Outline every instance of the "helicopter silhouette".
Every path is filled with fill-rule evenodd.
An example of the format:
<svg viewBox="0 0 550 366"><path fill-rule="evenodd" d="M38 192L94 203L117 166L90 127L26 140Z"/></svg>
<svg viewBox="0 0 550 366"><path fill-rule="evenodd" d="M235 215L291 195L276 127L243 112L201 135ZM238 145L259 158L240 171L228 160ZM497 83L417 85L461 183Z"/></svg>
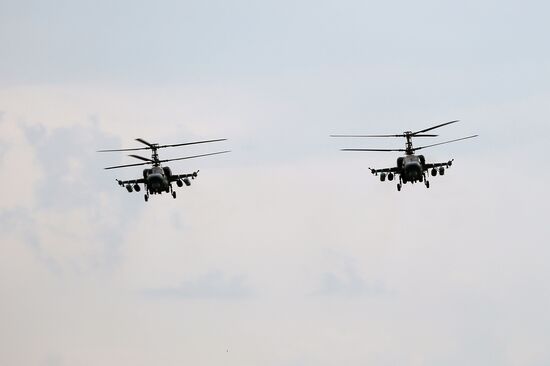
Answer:
<svg viewBox="0 0 550 366"><path fill-rule="evenodd" d="M439 172L439 175L444 175L446 170L452 165L454 158L444 163L427 163L423 155L416 155L415 152L419 150L431 147L473 138L479 135L473 135L448 141L417 147L413 147L412 137L436 137L439 135L430 134L426 134L426 132L451 124L459 122L459 120L455 120L414 132L410 131L406 131L400 134L376 135L331 135L331 137L366 137L370 138L387 137L404 137L406 141L405 149L365 149L361 148L357 149L352 148L340 149L344 151L397 152L404 152L405 156L397 158L396 166L391 168L377 169L369 168L372 174L376 175L380 174L380 179L382 182L386 180L392 181L397 176L399 180L396 190L401 191L402 185L408 182L412 184L423 181L427 189L431 186L427 178L428 170L434 178Z"/></svg>
<svg viewBox="0 0 550 366"><path fill-rule="evenodd" d="M173 174L171 170L168 166L162 166L162 163L172 161L183 160L227 153L231 151L223 151L177 158L160 160L158 154L158 149L183 146L223 141L227 139L221 139L198 141L166 145L162 145L150 143L141 138L135 140L147 146L139 148L101 150L97 152L117 152L147 150L151 150L152 156L148 158L132 154L128 156L144 161L143 163L137 163L106 167L106 170L145 165L152 165L152 167L143 170L143 178L128 180L116 180L120 186L124 186L130 193L134 191L139 192L141 189L140 184L144 185L145 192L144 199L147 202L151 194L171 193L172 197L176 199L176 192L171 184L175 182L178 187L187 186L191 185L190 179L195 179L199 171L188 174Z"/></svg>

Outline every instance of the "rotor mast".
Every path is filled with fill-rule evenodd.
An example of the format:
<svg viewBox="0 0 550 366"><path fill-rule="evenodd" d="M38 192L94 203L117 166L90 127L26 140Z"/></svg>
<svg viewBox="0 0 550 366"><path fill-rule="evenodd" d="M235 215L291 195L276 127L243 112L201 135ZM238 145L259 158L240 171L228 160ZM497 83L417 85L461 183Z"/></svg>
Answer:
<svg viewBox="0 0 550 366"><path fill-rule="evenodd" d="M412 155L414 154L414 150L412 142L413 132L411 131L405 131L403 135L406 139L406 143L405 154L408 155Z"/></svg>
<svg viewBox="0 0 550 366"><path fill-rule="evenodd" d="M152 155L153 165L153 166L157 167L160 166L160 162L158 154L158 144L151 144Z"/></svg>

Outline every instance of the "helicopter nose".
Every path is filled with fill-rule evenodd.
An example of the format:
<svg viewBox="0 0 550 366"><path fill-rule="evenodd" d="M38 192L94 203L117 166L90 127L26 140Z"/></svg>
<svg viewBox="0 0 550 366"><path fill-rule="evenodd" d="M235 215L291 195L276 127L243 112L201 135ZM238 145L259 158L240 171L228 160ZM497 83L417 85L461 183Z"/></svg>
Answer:
<svg viewBox="0 0 550 366"><path fill-rule="evenodd" d="M405 168L409 173L410 176L417 177L421 175L421 168L418 164L414 163L409 163L411 164L407 164Z"/></svg>
<svg viewBox="0 0 550 366"><path fill-rule="evenodd" d="M153 174L148 177L148 180L149 184L152 188L156 189L160 188L160 187L162 183L162 178L161 176L156 174Z"/></svg>

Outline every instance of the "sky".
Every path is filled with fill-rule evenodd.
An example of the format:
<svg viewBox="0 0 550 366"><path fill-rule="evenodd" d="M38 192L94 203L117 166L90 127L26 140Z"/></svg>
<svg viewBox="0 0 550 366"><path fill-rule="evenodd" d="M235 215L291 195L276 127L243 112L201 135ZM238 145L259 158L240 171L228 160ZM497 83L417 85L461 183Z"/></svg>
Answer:
<svg viewBox="0 0 550 366"><path fill-rule="evenodd" d="M545 165L550 105L550 51L547 45L549 4L541 1L298 1L31 1L0 0L0 322L0 364L51 366L80 365L215 365L318 366L340 365L413 366L457 365L541 366L550 364L550 303L547 182L550 174ZM398 193L394 182L381 182L367 169L393 166L396 154L339 152L344 147L403 148L404 140L330 139L329 134L401 133L457 119L462 121L438 130L437 142L479 133L479 138L424 150L427 161L456 160L445 176L431 178L431 188L407 185ZM173 172L201 171L191 187L178 188L178 198L155 196L145 203L141 194L125 192L114 180L140 177L141 168L104 171L105 166L134 162L123 153L99 154L96 150L139 146L135 138L166 144L227 137L228 141L160 151L163 159L229 149L230 154L170 163Z"/></svg>

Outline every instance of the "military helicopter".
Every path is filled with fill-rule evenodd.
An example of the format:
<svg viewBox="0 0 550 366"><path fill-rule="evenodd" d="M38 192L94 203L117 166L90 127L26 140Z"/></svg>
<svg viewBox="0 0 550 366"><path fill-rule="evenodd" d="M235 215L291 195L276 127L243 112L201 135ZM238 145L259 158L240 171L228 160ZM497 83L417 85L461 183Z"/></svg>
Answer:
<svg viewBox="0 0 550 366"><path fill-rule="evenodd" d="M144 198L147 203L150 194L155 194L170 193L175 200L176 192L171 185L175 181L178 187L187 186L191 185L190 179L195 179L199 171L188 174L173 174L170 168L160 164L171 161L183 160L226 153L230 151L224 151L170 159L160 160L158 154L157 150L162 148L175 147L206 143L224 141L227 139L206 140L167 145L160 145L156 143L150 143L141 138L135 140L147 146L146 147L123 149L100 150L97 152L115 152L128 151L151 150L152 154L151 159L137 155L128 155L132 157L146 162L130 164L106 167L105 170L145 165L151 164L153 167L143 170L143 178L128 180L117 180L118 184L125 187L129 193L134 191L139 192L141 189L140 184L144 185L145 193Z"/></svg>
<svg viewBox="0 0 550 366"><path fill-rule="evenodd" d="M404 152L405 156L399 157L396 163L396 167L380 169L375 169L369 168L372 174L376 175L380 174L380 179L382 182L386 180L392 181L397 175L400 179L396 189L401 192L402 184L409 182L412 184L423 181L427 189L431 186L427 178L428 169L432 176L441 175L445 175L445 169L450 167L453 163L454 159L441 163L427 163L424 156L415 154L416 151L430 147L473 138L479 135L473 135L448 141L417 147L413 147L412 140L413 137L437 137L438 135L424 133L450 124L459 122L459 119L414 132L410 131L406 131L401 134L375 135L331 135L331 137L404 137L406 141L405 149L340 149L343 151L366 151L389 152Z"/></svg>

